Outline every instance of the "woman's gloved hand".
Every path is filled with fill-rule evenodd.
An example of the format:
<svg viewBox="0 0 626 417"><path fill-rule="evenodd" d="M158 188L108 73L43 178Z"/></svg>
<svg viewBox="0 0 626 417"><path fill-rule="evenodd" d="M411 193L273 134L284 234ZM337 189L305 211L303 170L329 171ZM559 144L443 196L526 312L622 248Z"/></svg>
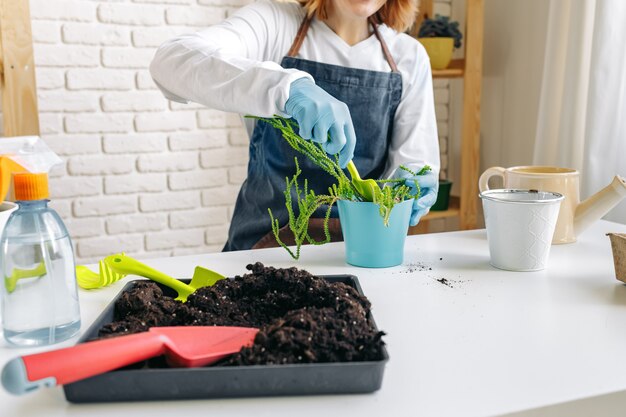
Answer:
<svg viewBox="0 0 626 417"><path fill-rule="evenodd" d="M297 121L300 128L299 135L303 138L322 144L323 149L328 153L333 155L339 153L339 164L343 169L353 157L356 141L356 137L349 110L346 104L336 99L307 78L301 78L291 83L289 97L285 106L285 112Z"/></svg>
<svg viewBox="0 0 626 417"><path fill-rule="evenodd" d="M436 202L439 183L438 174L432 171L428 171L422 175L413 175L405 170L398 167L391 178L400 178L405 179L405 184L410 187L415 194L416 190L416 182L418 183L421 193L419 198L414 201L410 221L410 226L414 226L417 225L421 217L428 213L433 204Z"/></svg>

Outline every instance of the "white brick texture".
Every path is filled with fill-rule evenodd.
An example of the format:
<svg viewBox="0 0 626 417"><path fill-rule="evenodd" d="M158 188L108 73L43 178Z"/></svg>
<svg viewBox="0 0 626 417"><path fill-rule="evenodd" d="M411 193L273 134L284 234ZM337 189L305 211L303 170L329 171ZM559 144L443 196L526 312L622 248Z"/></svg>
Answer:
<svg viewBox="0 0 626 417"><path fill-rule="evenodd" d="M165 151L167 148L167 142L166 135L161 133L133 134L123 133L125 134L113 134L105 135L103 141L104 152L114 154L139 153L148 153Z"/></svg>
<svg viewBox="0 0 626 417"><path fill-rule="evenodd" d="M132 33L132 44L136 47L142 47L155 48L159 46L164 42L178 35L189 32L188 28L180 27L175 27L163 26L165 27L145 28L135 29Z"/></svg>
<svg viewBox="0 0 626 417"><path fill-rule="evenodd" d="M200 172L195 171L187 172L178 172L169 174L168 184L171 190L178 190L199 189L215 187L226 183L227 179L227 173L226 169L214 169L210 170L204 170ZM243 180L238 183L243 183Z"/></svg>
<svg viewBox="0 0 626 417"><path fill-rule="evenodd" d="M135 126L136 130L141 132L144 131L150 132L159 131L171 131L182 130L186 131L195 130L196 128L195 114L192 112L171 112L166 115L161 113L139 114L135 117Z"/></svg>
<svg viewBox="0 0 626 417"><path fill-rule="evenodd" d="M136 233L154 231L161 231L167 228L167 213L153 213L151 214L138 214L132 215L110 216L106 219L106 232L109 234L119 234Z"/></svg>
<svg viewBox="0 0 626 417"><path fill-rule="evenodd" d="M113 92L102 95L101 102L103 111L108 112L131 112L154 111L164 111L167 107L167 101L160 92L154 91L136 92L131 96L126 92Z"/></svg>
<svg viewBox="0 0 626 417"><path fill-rule="evenodd" d="M226 240L229 224L240 187L247 174L249 140L240 116L206 108L196 103L181 104L166 101L149 75L148 67L157 47L163 42L178 35L196 31L220 21L251 0L30 0L41 133L44 140L64 161L50 173L51 205L64 219L75 245L78 262L92 262L120 250L143 258L213 252L221 250ZM442 167L447 167L450 82L437 78L434 82L436 108L442 154ZM450 1L436 0L436 11L450 13Z"/></svg>
<svg viewBox="0 0 626 417"><path fill-rule="evenodd" d="M95 45L114 46L123 46L130 45L130 30L126 27L102 25L98 24L70 23L64 23L62 29L62 34L63 42L70 44Z"/></svg>
<svg viewBox="0 0 626 417"><path fill-rule="evenodd" d="M151 49L127 48L106 48L102 50L102 63L105 67L120 68L144 68L148 67L155 51Z"/></svg>
<svg viewBox="0 0 626 417"><path fill-rule="evenodd" d="M137 162L137 168L139 172L163 172L186 171L192 170L198 166L197 160L199 156L193 152L182 152L178 153L167 153L155 155L140 155Z"/></svg>
<svg viewBox="0 0 626 417"><path fill-rule="evenodd" d="M170 213L169 218L169 224L172 229L181 229L201 227L215 225L223 225L227 223L228 219L226 207L212 207L198 210L188 210Z"/></svg>
<svg viewBox="0 0 626 417"><path fill-rule="evenodd" d="M65 84L65 72L63 69L47 68L44 67L36 69L36 86L39 91L43 90L52 89L62 88Z"/></svg>
<svg viewBox="0 0 626 417"><path fill-rule="evenodd" d="M138 234L126 234L122 240L117 236L97 237L80 239L77 244L77 252L78 256L83 258L100 257L104 257L117 252L124 252L128 254L135 254L141 252L143 248L144 239L142 235Z"/></svg>
<svg viewBox="0 0 626 417"><path fill-rule="evenodd" d="M100 197L75 198L73 202L73 213L75 217L100 217L115 214L123 214L136 212L137 203L135 198L130 198L125 196L113 197Z"/></svg>
<svg viewBox="0 0 626 417"><path fill-rule="evenodd" d="M126 132L132 129L132 120L133 116L129 114L118 115L102 114L81 114L79 115L70 115L65 117L65 130L69 133L77 133Z"/></svg>
<svg viewBox="0 0 626 417"><path fill-rule="evenodd" d="M237 197L239 190L239 186L235 186L229 185L202 191L202 206L234 206L235 201Z"/></svg>
<svg viewBox="0 0 626 417"><path fill-rule="evenodd" d="M166 174L143 174L134 173L127 175L112 175L104 178L104 190L106 194L133 194L151 192L160 192L167 188L167 179Z"/></svg>
<svg viewBox="0 0 626 417"><path fill-rule="evenodd" d="M172 151L187 150L196 150L225 147L227 144L228 130L222 129L212 129L199 132L192 132L174 133L169 136L169 147Z"/></svg>
<svg viewBox="0 0 626 417"><path fill-rule="evenodd" d="M139 198L139 207L141 212L160 212L170 210L179 210L200 207L200 194L195 191L186 191L184 192L166 192L154 195L141 195Z"/></svg>
<svg viewBox="0 0 626 417"><path fill-rule="evenodd" d="M249 152L247 148L241 147L232 147L228 148L223 148L200 152L200 163L203 168L226 167L224 166L242 165L247 164Z"/></svg>
<svg viewBox="0 0 626 417"><path fill-rule="evenodd" d="M208 245L214 245L227 240L228 234L228 228L224 225L218 225L216 226L212 226L207 228L205 232L205 243Z"/></svg>
<svg viewBox="0 0 626 417"><path fill-rule="evenodd" d="M97 12L98 20L103 23L117 24L135 26L155 26L163 24L163 10L160 6L131 4L128 2L121 3L99 4Z"/></svg>
<svg viewBox="0 0 626 417"><path fill-rule="evenodd" d="M130 71L107 69L97 68L99 69L71 69L66 72L67 88L70 90L80 90L84 89L99 90L131 90L134 86L134 73Z"/></svg>
<svg viewBox="0 0 626 417"><path fill-rule="evenodd" d="M73 177L64 175L63 177L51 179L51 190L50 194L52 199L63 198L67 198L79 196L92 196L102 194L102 179L98 177Z"/></svg>
<svg viewBox="0 0 626 417"><path fill-rule="evenodd" d="M99 63L99 54L97 50L89 48L84 48L80 46L39 44L34 44L34 54L36 67L96 67Z"/></svg>
<svg viewBox="0 0 626 417"><path fill-rule="evenodd" d="M122 156L112 156L99 155L95 156L75 156L68 159L68 170L71 175L97 175L120 174L126 174L133 171L135 160L133 156L124 155Z"/></svg>
<svg viewBox="0 0 626 417"><path fill-rule="evenodd" d="M66 220L65 223L72 238L73 239L100 236L104 234L103 223L104 225L104 219L100 218L71 218L73 219Z"/></svg>
<svg viewBox="0 0 626 417"><path fill-rule="evenodd" d="M145 90L149 89L156 90L157 87L146 68L142 71L138 71L136 74L136 83L137 89L141 90Z"/></svg>
<svg viewBox="0 0 626 417"><path fill-rule="evenodd" d="M60 42L60 27L61 25L57 22L51 21L49 22L41 21L38 25L32 28L33 42L38 43L48 43L52 44Z"/></svg>
<svg viewBox="0 0 626 417"><path fill-rule="evenodd" d="M186 230L174 231L169 230L164 232L148 233L146 236L146 250L154 250L171 249L185 247L201 247L204 242L204 229L190 229Z"/></svg>
<svg viewBox="0 0 626 417"><path fill-rule="evenodd" d="M245 129L243 127L238 129L232 129L229 134L229 141L230 145L235 146L248 146L250 142L249 138Z"/></svg>
<svg viewBox="0 0 626 417"><path fill-rule="evenodd" d="M85 92L77 93L63 91L43 90L38 93L38 100L39 110L43 112L65 112L69 113L82 112L94 112L99 109L98 96L95 92L90 94Z"/></svg>
<svg viewBox="0 0 626 417"><path fill-rule="evenodd" d="M217 23L223 20L226 16L225 9L217 7L198 7L176 6L167 8L165 16L166 16L166 20L169 25L203 26L205 26Z"/></svg>
<svg viewBox="0 0 626 417"><path fill-rule="evenodd" d="M63 134L61 135L48 135L44 137L45 142L49 145L52 150L58 154L64 156L68 155L95 154L101 152L100 135L77 135Z"/></svg>
<svg viewBox="0 0 626 417"><path fill-rule="evenodd" d="M95 20L96 3L79 0L57 0L53 1L47 0L30 0L30 10L31 18L35 20L42 19L46 19L60 21L69 21L90 22Z"/></svg>

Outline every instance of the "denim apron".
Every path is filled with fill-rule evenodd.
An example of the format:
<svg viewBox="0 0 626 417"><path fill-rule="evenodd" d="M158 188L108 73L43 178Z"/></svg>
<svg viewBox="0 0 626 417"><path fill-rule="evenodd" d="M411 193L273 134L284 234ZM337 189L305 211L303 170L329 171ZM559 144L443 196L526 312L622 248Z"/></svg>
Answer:
<svg viewBox="0 0 626 417"><path fill-rule="evenodd" d="M382 72L350 68L295 58L310 26L311 18L304 18L291 48L280 64L284 68L295 68L310 74L318 86L348 106L355 130L357 140L353 161L363 178L380 178L384 170L392 135L394 116L402 95L402 80L394 62L374 23L372 25L392 72ZM293 150L282 137L280 131L266 123L258 121L251 137L247 177L240 190L234 210L228 240L223 251L278 246L272 232L268 207L283 228L281 238L288 225L288 213L286 209L284 193L287 177L291 178L295 173L295 156L302 171L299 180L300 188L304 187L304 180L308 179L308 187L318 194L325 194L336 180L316 166L303 155ZM314 214L309 225L310 235L322 239L321 224L326 210L322 208ZM332 210L331 228L332 240L341 240L337 209L335 205ZM285 238L284 243L293 244L293 240ZM295 194L292 199L295 205Z"/></svg>

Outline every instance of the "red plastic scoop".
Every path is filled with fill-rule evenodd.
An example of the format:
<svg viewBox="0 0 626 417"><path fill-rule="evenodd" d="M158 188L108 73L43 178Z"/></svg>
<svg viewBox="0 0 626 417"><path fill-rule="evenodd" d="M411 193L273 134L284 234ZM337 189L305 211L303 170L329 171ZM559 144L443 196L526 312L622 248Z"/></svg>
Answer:
<svg viewBox="0 0 626 417"><path fill-rule="evenodd" d="M187 327L153 327L147 332L80 344L72 347L15 358L8 362L2 370L2 383L6 390L18 396L42 387L67 384L144 360L164 354L171 365L181 367L196 367L208 365L239 351L242 347L251 345L258 331L256 328L199 326Z"/></svg>

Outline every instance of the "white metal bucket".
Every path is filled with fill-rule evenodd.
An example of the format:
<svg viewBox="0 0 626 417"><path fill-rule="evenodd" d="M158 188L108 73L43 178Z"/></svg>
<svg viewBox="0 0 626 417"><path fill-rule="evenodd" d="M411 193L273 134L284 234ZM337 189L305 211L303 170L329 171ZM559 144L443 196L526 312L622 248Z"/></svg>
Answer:
<svg viewBox="0 0 626 417"><path fill-rule="evenodd" d="M482 201L490 251L491 265L497 268L514 271L534 271L544 269L546 266L558 216L560 205L564 197L559 193L531 190L498 189L485 191L480 194Z"/></svg>

